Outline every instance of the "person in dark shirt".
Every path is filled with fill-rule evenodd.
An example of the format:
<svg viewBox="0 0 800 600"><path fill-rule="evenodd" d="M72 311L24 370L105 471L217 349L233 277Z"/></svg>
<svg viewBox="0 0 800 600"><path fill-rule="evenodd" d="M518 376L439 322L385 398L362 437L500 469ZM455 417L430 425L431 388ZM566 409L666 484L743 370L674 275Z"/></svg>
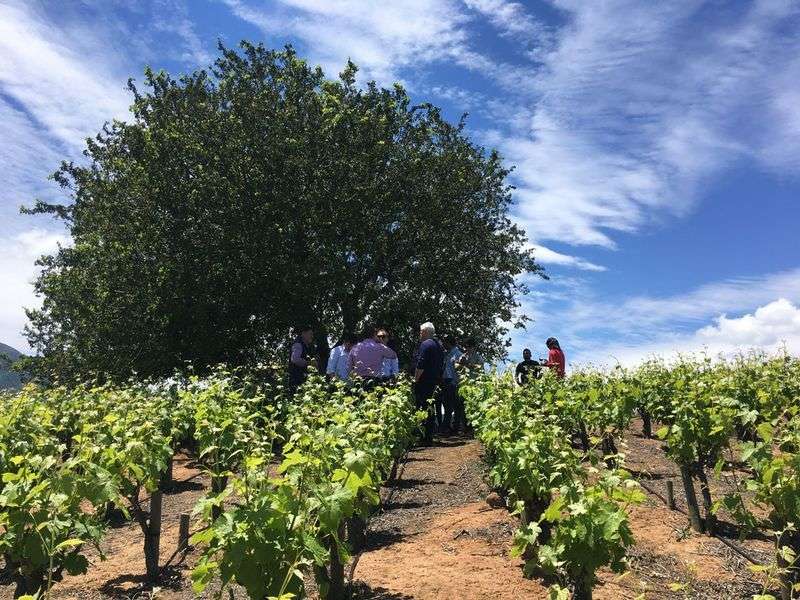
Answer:
<svg viewBox="0 0 800 600"><path fill-rule="evenodd" d="M298 328L298 333L291 347L288 369L289 385L289 391L293 394L302 383L306 380L309 368L313 368L317 365L314 358L313 339L313 329L309 326L303 326Z"/></svg>
<svg viewBox="0 0 800 600"><path fill-rule="evenodd" d="M435 414L429 400L433 398L437 386L440 382L442 375L444 360L444 354L441 346L435 338L435 329L432 323L426 322L420 328L420 337L421 343L418 350L415 374L415 397L417 408L427 412L428 416L425 425L425 443L432 444L435 424Z"/></svg>
<svg viewBox="0 0 800 600"><path fill-rule="evenodd" d="M539 377L541 366L538 361L532 360L531 356L532 356L531 350L527 348L523 350L523 361L517 364L515 374L515 379L518 385L522 386L526 384L531 378L535 379Z"/></svg>

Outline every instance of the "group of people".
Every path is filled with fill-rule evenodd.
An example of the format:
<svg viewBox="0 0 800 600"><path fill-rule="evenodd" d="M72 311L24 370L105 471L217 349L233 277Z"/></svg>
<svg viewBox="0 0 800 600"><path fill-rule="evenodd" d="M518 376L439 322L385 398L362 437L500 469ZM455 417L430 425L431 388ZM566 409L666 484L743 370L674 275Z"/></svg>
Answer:
<svg viewBox="0 0 800 600"><path fill-rule="evenodd" d="M453 335L445 335L439 341L433 323L427 322L420 325L419 336L420 342L411 360L416 406L428 414L425 426L426 442L431 443L435 431L444 434L464 431L467 427L463 400L459 393L459 379L465 371L484 369L485 362L473 338L467 338L461 348ZM354 334L346 333L331 351L324 370L328 378L344 381L357 381L367 387L396 378L400 370L398 354L388 328L372 327L364 331L359 341ZM305 327L300 329L291 347L288 371L290 390L294 391L304 382L310 369L320 367L314 355L312 327ZM530 379L539 377L543 368L551 368L562 378L565 372L565 358L556 338L549 338L546 343L549 350L548 358L537 361L531 359L531 350L524 349L523 361L516 366L515 381L524 386Z"/></svg>
<svg viewBox="0 0 800 600"><path fill-rule="evenodd" d="M523 360L517 364L515 372L515 380L517 384L521 386L525 385L532 379L537 379L541 376L543 368L549 368L553 370L557 376L563 378L566 372L566 362L564 354L557 339L552 336L546 340L546 345L548 349L548 359L532 360L532 351L526 347L523 351Z"/></svg>

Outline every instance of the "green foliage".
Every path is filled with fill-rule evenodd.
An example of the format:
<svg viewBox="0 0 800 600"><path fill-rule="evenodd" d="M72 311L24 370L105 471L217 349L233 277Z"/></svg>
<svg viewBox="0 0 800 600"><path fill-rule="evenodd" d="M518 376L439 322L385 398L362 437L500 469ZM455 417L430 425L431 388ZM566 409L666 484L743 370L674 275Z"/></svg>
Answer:
<svg viewBox="0 0 800 600"><path fill-rule="evenodd" d="M205 544L204 556L193 573L194 589L200 593L217 573L225 584L234 580L245 588L251 598L280 597L288 593L303 594L302 568L315 567L322 596L326 598L334 573L325 570L329 564L344 564L348 558L348 548L341 536L345 520L357 515L366 518L379 499L378 490L392 463L414 438L424 415L413 412L409 385L405 383L366 392L312 378L300 390L288 412L285 429L291 433L283 449L283 457L277 468L270 468L267 456L260 452L247 454L238 473L232 473L231 490L238 500L194 538L194 542ZM210 502L200 502L196 510L211 520Z"/></svg>
<svg viewBox="0 0 800 600"><path fill-rule="evenodd" d="M146 71L143 89L130 85L134 97L130 121L109 123L96 138L87 140L88 166L66 163L53 176L71 196L63 206L38 202L31 212L49 213L66 221L74 243L41 260L44 269L35 286L44 301L41 309L29 311L28 340L40 356L39 371L72 378L90 372L125 378L133 371L143 375L166 375L189 361L201 370L219 363L252 364L284 345L290 327L306 321L322 332L356 331L367 318L387 324L409 349L421 314L441 328L478 337L488 358L504 354L502 322L520 323L518 294L526 292L517 275L542 272L525 246L524 234L507 216L512 199L501 157L469 142L462 123L449 124L432 104L413 105L404 88L357 87L352 63L336 80L326 80L321 70L309 67L290 47L278 52L243 42L240 53L224 47L211 72L201 71L175 79L163 72Z"/></svg>
<svg viewBox="0 0 800 600"><path fill-rule="evenodd" d="M618 414L632 406L625 400L616 408L603 409L595 405L602 397L610 402L623 396L615 385L607 386L602 376L587 373L565 380L549 377L520 388L515 387L510 377L490 376L464 383L462 387L468 414L492 462L491 476L495 485L506 490L516 510L523 518L516 535L512 554L526 558L526 573L541 570L561 577L575 587L577 598L580 590L589 591L594 583L596 570L605 565L618 572L625 570L625 549L634 544L625 510L628 504L643 500L642 492L626 472L597 469L601 459L592 448L586 456L572 447L570 433L579 423L588 422L601 429L620 427L627 421ZM551 597L564 597L565 590L556 586L552 590ZM593 466L587 469L581 462L585 457Z"/></svg>
<svg viewBox="0 0 800 600"><path fill-rule="evenodd" d="M84 573L88 563L82 551L84 544L98 545L104 530L104 524L92 513L85 510L86 506L98 507L114 499L115 491L108 474L99 466L79 456L68 456L66 447L59 439L56 407L43 401L46 397L36 388L29 386L16 396L0 397L0 471L2 475L0 486L0 550L10 561L8 566L16 581L18 593L47 592L54 581L60 580L63 572L73 574Z"/></svg>

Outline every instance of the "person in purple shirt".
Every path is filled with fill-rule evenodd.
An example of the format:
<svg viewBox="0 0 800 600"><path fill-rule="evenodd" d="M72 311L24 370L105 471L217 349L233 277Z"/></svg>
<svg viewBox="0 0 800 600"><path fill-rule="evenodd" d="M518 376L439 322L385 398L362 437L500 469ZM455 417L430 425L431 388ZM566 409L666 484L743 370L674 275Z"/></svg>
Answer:
<svg viewBox="0 0 800 600"><path fill-rule="evenodd" d="M377 332L376 328L372 327L366 331L363 341L355 345L350 352L349 357L351 366L350 373L365 379L371 380L381 377L382 369L384 359L397 359L396 352L381 342L376 336Z"/></svg>

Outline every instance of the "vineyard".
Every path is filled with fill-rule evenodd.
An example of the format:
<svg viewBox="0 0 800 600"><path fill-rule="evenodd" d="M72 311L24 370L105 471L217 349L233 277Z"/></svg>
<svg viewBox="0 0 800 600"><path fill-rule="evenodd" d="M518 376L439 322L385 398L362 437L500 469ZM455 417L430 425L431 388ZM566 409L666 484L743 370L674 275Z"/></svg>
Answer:
<svg viewBox="0 0 800 600"><path fill-rule="evenodd" d="M19 394L0 396L0 552L3 556L2 597L45 598L82 597L66 587L69 581L115 558L105 542L119 531L140 530L143 585L135 597L218 597L286 600L299 597L344 598L486 597L613 598L798 597L800 486L800 360L752 355L727 362L688 358L669 365L654 360L632 370L580 371L563 380L549 374L519 388L509 375L484 375L462 383L461 390L476 439L441 439L431 448L415 447L424 414L415 411L408 382L366 390L311 378L292 399L263 373L218 371L210 377L121 386L26 387ZM639 534L663 525L640 517L648 505L649 514L686 523L674 547L685 548L695 539L715 540L740 558L748 593L708 592L671 574L662 581L645 580ZM178 460L195 465L203 481L189 514L181 514L177 551L192 556L184 593L148 592L164 580L162 509L179 487L172 468ZM488 571L483 581L429 588L437 568L466 580L484 568ZM91 597L134 597L120 591Z"/></svg>

